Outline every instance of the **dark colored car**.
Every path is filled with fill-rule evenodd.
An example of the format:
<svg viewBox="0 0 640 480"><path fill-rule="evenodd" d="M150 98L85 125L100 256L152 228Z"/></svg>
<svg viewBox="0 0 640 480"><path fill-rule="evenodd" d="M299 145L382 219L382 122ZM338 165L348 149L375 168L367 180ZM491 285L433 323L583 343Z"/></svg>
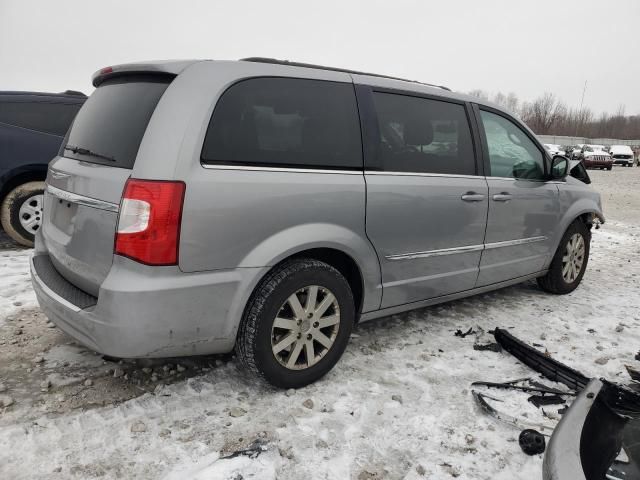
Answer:
<svg viewBox="0 0 640 480"><path fill-rule="evenodd" d="M2 227L9 236L22 245L33 246L35 233L41 225L44 182L49 161L56 156L65 135L77 113L87 97L79 92L49 93L0 91L0 218Z"/></svg>
<svg viewBox="0 0 640 480"><path fill-rule="evenodd" d="M604 150L604 147L600 145L585 145L582 149L581 157L583 160L586 168L595 168L611 170L614 162L610 154Z"/></svg>

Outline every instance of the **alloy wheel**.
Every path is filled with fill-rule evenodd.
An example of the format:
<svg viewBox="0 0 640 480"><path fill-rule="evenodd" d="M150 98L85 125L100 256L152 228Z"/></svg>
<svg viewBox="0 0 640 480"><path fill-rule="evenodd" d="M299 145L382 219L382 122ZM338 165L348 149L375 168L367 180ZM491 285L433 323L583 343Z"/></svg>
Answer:
<svg viewBox="0 0 640 480"><path fill-rule="evenodd" d="M585 259L585 242L583 236L578 233L572 235L567 243L562 260L562 275L565 282L572 283L576 280L580 273Z"/></svg>
<svg viewBox="0 0 640 480"><path fill-rule="evenodd" d="M288 297L279 310L272 327L271 336L272 352L277 361L283 366L292 370L302 370L313 366L325 356L334 345L340 325L340 311L338 302L334 294L327 288L315 285L311 285L298 290Z"/></svg>

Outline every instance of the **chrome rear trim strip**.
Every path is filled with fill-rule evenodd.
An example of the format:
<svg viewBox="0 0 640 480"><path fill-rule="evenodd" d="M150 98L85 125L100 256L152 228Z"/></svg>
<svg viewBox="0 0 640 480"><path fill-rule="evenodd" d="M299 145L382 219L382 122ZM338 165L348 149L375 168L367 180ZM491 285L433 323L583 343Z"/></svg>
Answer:
<svg viewBox="0 0 640 480"><path fill-rule="evenodd" d="M89 197L69 192L50 185L47 185L46 191L59 199L80 205L98 209L105 210L117 213L119 210L119 205L112 203Z"/></svg>
<svg viewBox="0 0 640 480"><path fill-rule="evenodd" d="M543 236L539 236L521 239L485 244L451 248L401 254L384 256L390 261L417 259L418 258L425 258L455 254L459 254L498 248L521 245L544 241L549 237Z"/></svg>
<svg viewBox="0 0 640 480"><path fill-rule="evenodd" d="M268 172L308 173L334 174L355 175L363 175L363 170L329 169L295 168L250 166L236 165L229 165L207 164L201 163L202 167L206 169L223 170L261 171Z"/></svg>
<svg viewBox="0 0 640 480"><path fill-rule="evenodd" d="M448 178L454 178L475 179L484 180L485 177L478 175L471 175L449 174L431 173L409 172L387 171L365 170L365 175L388 176L412 176L425 177Z"/></svg>

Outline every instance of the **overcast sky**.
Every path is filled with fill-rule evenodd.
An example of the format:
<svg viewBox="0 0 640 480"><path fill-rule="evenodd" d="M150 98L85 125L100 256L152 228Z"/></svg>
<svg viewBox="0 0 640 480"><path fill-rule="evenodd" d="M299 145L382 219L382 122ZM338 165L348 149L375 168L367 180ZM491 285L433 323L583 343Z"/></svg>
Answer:
<svg viewBox="0 0 640 480"><path fill-rule="evenodd" d="M91 93L90 75L106 65L142 60L181 58L235 59L248 56L266 56L375 72L446 85L457 91L480 90L514 92L523 100L530 100L547 90L554 93L571 106L579 105L585 80L587 85L584 103L596 112L613 112L623 104L627 114L640 114L640 0L548 0L529 2L510 0L458 0L422 1L399 0L337 1L330 0L208 1L123 0L97 1L79 0L0 0L0 90L62 91L70 88Z"/></svg>

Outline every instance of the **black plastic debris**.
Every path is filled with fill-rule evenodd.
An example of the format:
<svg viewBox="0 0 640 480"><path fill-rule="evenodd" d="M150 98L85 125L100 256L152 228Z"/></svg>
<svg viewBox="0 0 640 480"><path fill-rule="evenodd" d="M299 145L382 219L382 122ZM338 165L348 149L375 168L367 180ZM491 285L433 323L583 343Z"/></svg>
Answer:
<svg viewBox="0 0 640 480"><path fill-rule="evenodd" d="M546 445L545 437L537 431L532 429L525 429L520 433L519 438L519 444L524 453L528 455L535 455L543 453L545 451Z"/></svg>
<svg viewBox="0 0 640 480"><path fill-rule="evenodd" d="M629 365L625 365L625 367L628 373L633 381L640 382L640 370Z"/></svg>
<svg viewBox="0 0 640 480"><path fill-rule="evenodd" d="M505 382L501 383L482 381L476 381L472 383L472 386L482 386L492 388L517 390L530 393L538 393L556 395L564 395L575 396L575 393L570 391L566 392L561 390L549 387L532 381L526 378L527 383L535 384L534 386L518 385L514 382Z"/></svg>
<svg viewBox="0 0 640 480"><path fill-rule="evenodd" d="M231 459L240 456L246 456L252 459L256 458L262 453L267 450L266 442L260 439L255 439L250 445L243 449L237 450L219 458L224 459Z"/></svg>
<svg viewBox="0 0 640 480"><path fill-rule="evenodd" d="M461 331L463 330L457 329L454 334L454 335L458 337L464 338L469 335L477 333L472 329L474 328L470 327L466 332Z"/></svg>
<svg viewBox="0 0 640 480"><path fill-rule="evenodd" d="M477 351L490 351L497 352L497 353L502 351L502 349L500 345L494 342L490 343L482 344L477 343L473 345L473 349Z"/></svg>
<svg viewBox="0 0 640 480"><path fill-rule="evenodd" d="M526 365L553 381L560 382L579 393L569 408L563 408L558 411L562 416L551 437L543 465L543 479L548 480L591 480L609 478L613 479L640 480L640 448L635 449L640 430L640 395L629 387L613 383L604 379L589 379L580 372L552 358L548 355L521 341L503 329L495 328L494 333L495 339L504 349ZM622 447L625 451L630 461L626 465L616 461Z"/></svg>
<svg viewBox="0 0 640 480"><path fill-rule="evenodd" d="M558 405L565 404L566 400L559 395L533 395L528 398L528 401L532 403L535 407L539 408L542 406L554 405Z"/></svg>
<svg viewBox="0 0 640 480"><path fill-rule="evenodd" d="M581 373L536 350L515 337L504 329L496 328L494 334L496 341L508 352L514 356L523 363L543 375L550 380L562 383L571 389L577 391L583 390L589 382L589 379Z"/></svg>

